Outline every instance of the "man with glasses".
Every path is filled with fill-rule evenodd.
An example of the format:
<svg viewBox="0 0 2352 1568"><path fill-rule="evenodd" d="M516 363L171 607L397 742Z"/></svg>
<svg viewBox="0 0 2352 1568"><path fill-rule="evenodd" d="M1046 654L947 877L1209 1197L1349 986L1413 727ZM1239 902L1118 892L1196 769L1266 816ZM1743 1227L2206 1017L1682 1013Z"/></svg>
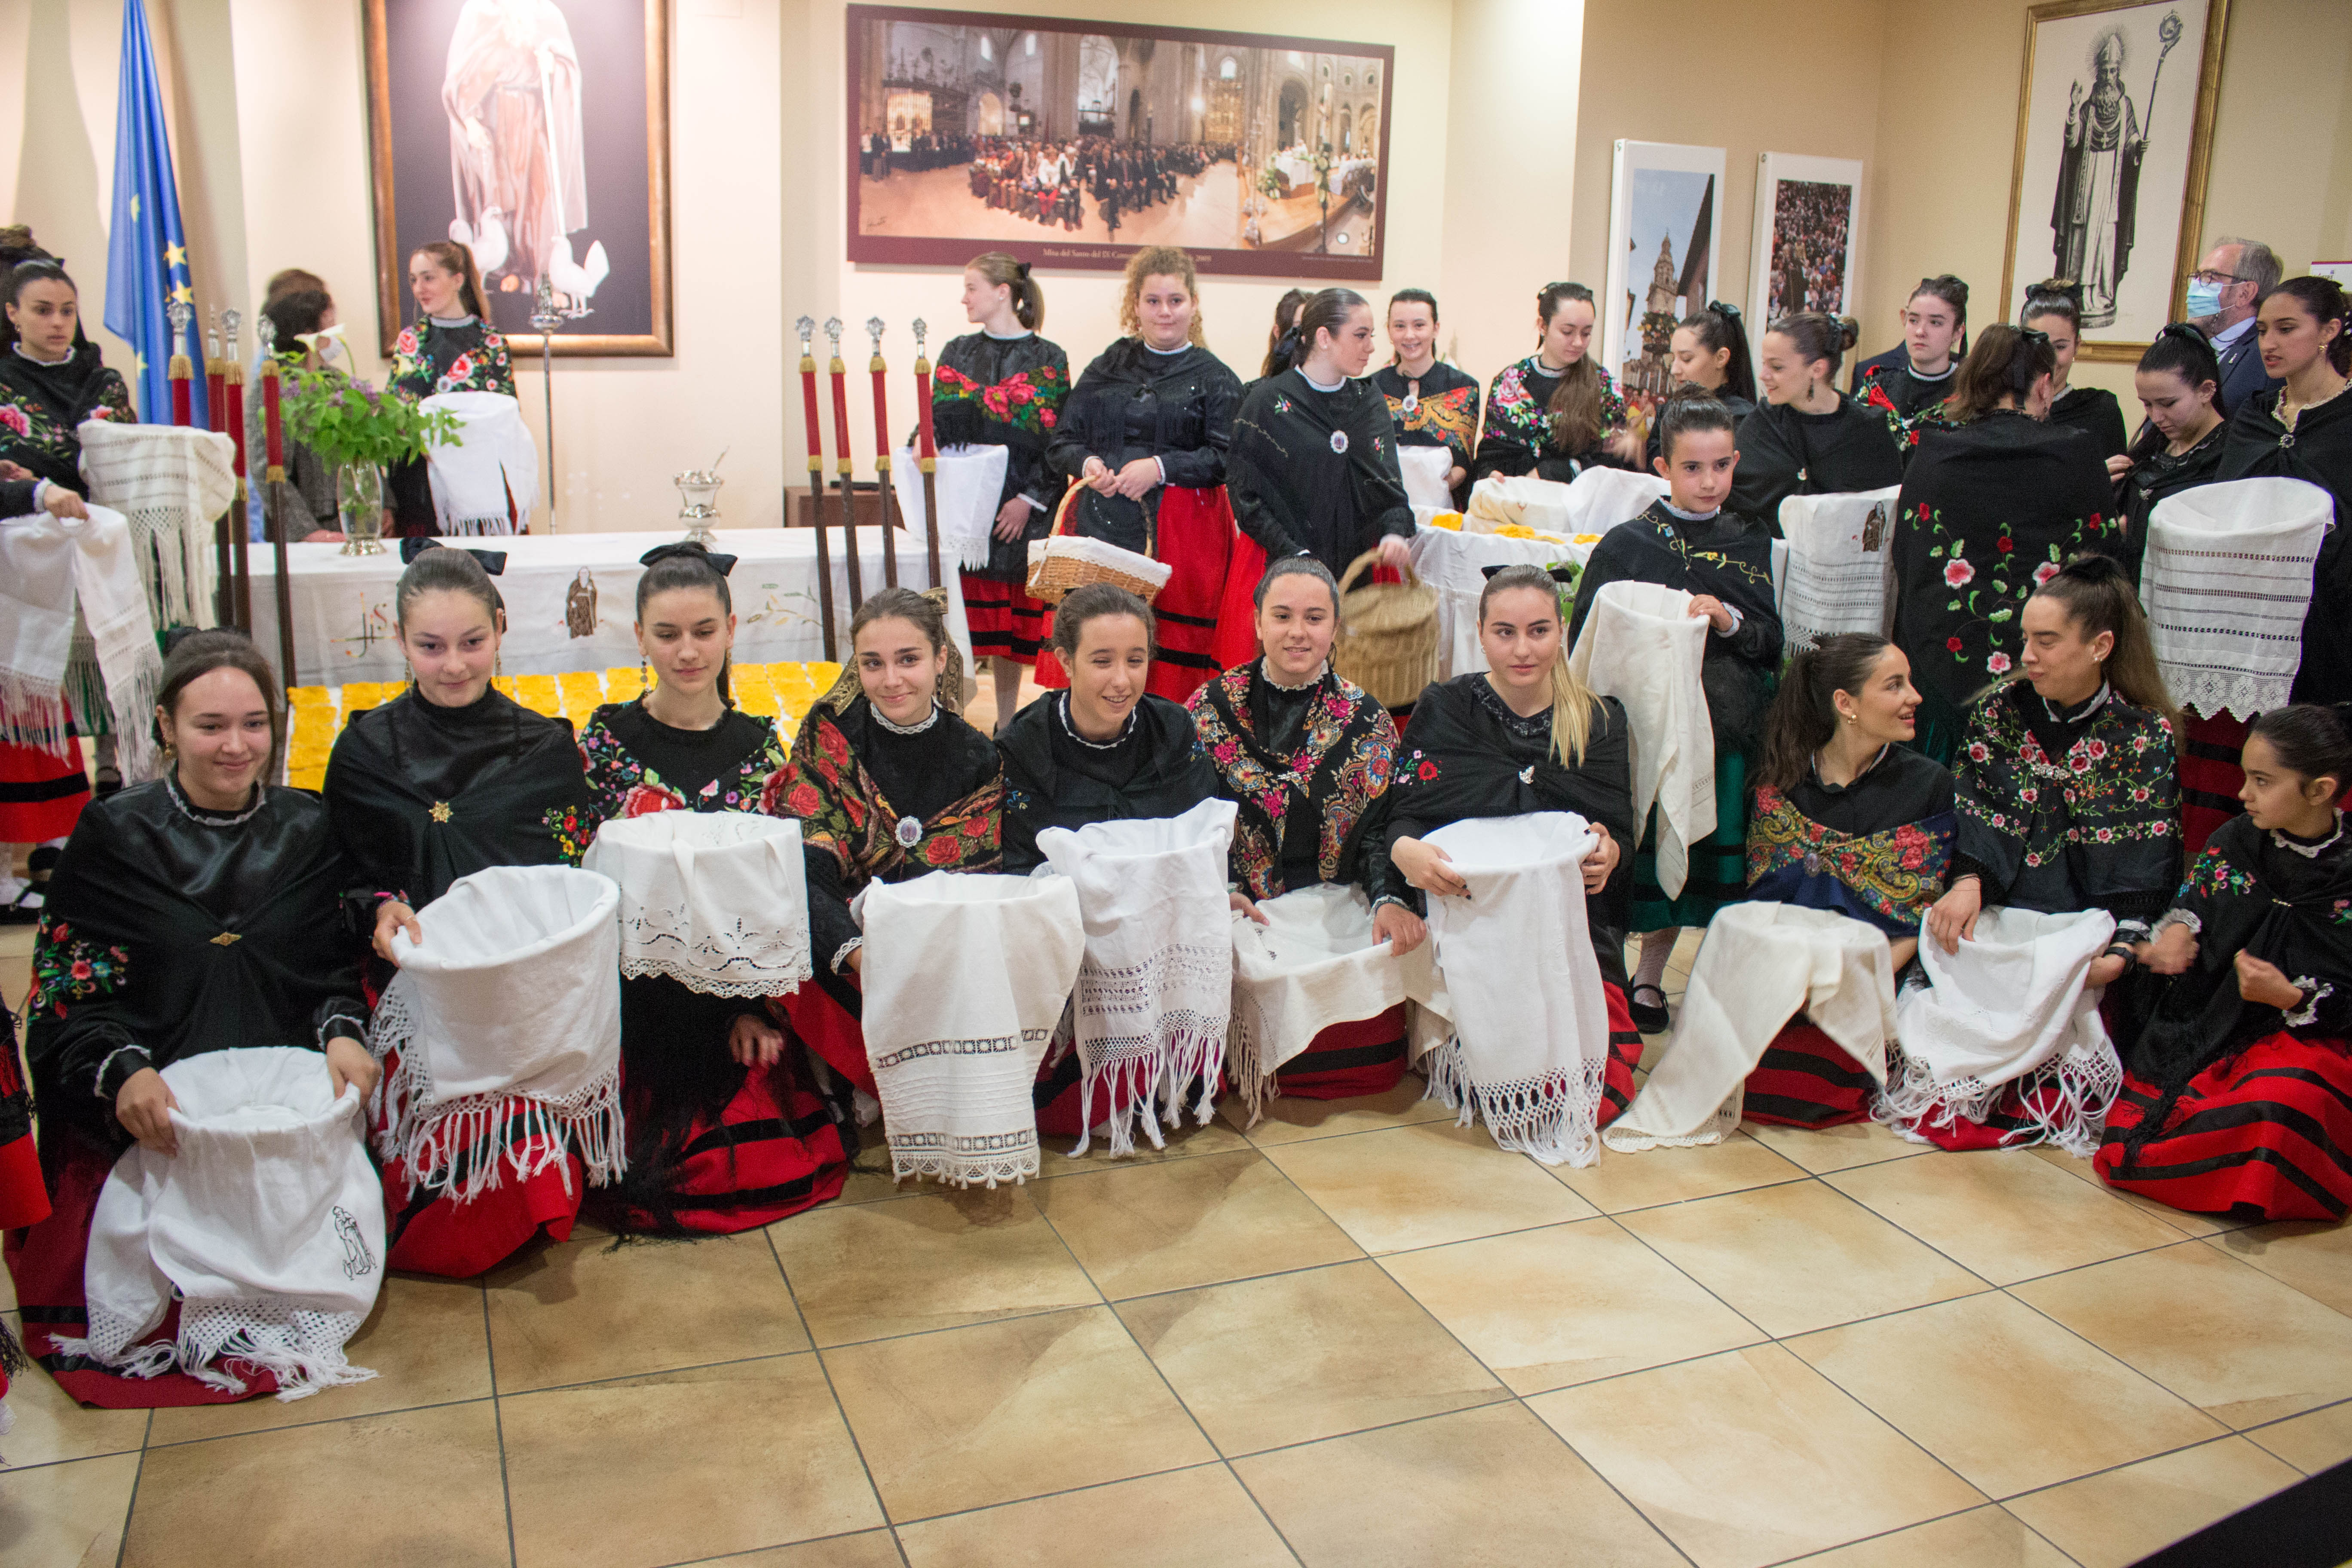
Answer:
<svg viewBox="0 0 2352 1568"><path fill-rule="evenodd" d="M2216 404L2226 419L2246 397L2282 384L2266 375L2259 353L2253 318L2260 299L2279 284L2284 268L2276 253L2263 242L2224 237L2212 247L2192 276L2186 298L2186 320L2208 335L2221 370Z"/></svg>

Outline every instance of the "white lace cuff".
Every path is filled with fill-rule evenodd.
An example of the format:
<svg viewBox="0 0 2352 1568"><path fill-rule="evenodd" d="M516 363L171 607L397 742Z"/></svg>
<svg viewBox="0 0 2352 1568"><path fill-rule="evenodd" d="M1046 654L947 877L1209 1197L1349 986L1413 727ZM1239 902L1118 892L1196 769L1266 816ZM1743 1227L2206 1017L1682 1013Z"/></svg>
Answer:
<svg viewBox="0 0 2352 1568"><path fill-rule="evenodd" d="M2332 984L2320 983L2310 977L2296 977L2292 983L2303 993L2304 1000L2297 1008L2284 1011L2284 1022L2290 1027L2307 1026L2315 1023L2319 1004L2335 991Z"/></svg>
<svg viewBox="0 0 2352 1568"><path fill-rule="evenodd" d="M2194 912L2184 908L2176 908L2167 912L2158 920L2150 933L2151 938L2160 935L2168 926L2177 925L2186 926L2195 936L2202 937L2202 920Z"/></svg>
<svg viewBox="0 0 2352 1568"><path fill-rule="evenodd" d="M860 936L850 940L842 944L831 957L830 965L833 972L837 974L846 973L846 960L850 954L862 947L864 938Z"/></svg>
<svg viewBox="0 0 2352 1568"><path fill-rule="evenodd" d="M93 1097L103 1100L109 1098L104 1087L114 1061L126 1053L135 1053L143 1067L152 1067L152 1057L145 1048L133 1044L124 1044L107 1055L99 1065L93 1082ZM141 1070L135 1068L131 1071Z"/></svg>

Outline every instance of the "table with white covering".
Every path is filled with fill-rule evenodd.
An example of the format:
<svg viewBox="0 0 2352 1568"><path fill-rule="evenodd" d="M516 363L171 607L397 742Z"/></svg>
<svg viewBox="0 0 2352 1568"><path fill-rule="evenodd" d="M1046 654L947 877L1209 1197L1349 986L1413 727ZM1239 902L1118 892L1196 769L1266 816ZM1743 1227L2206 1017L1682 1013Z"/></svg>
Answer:
<svg viewBox="0 0 2352 1568"><path fill-rule="evenodd" d="M633 628L639 556L656 545L683 538L681 530L566 533L447 542L507 552L504 574L495 581L509 612L500 660L508 675L594 671L640 661ZM400 679L404 663L394 635L394 587L403 569L395 540L379 555L343 555L338 543L297 543L289 547L298 685ZM729 581L739 625L733 658L747 665L824 658L814 529L721 530L713 549L740 557ZM268 552L252 553L254 635L258 647L278 647L273 562ZM902 531L897 538L900 584L921 589L929 584L924 542ZM845 634L852 610L841 537L836 530L829 539L835 627ZM885 585L880 530L862 527L857 533L864 589L869 595ZM949 569L950 630L970 669L971 655L958 574ZM845 635L835 657L847 657Z"/></svg>
<svg viewBox="0 0 2352 1568"><path fill-rule="evenodd" d="M1600 534L1522 536L1462 531L1425 523L1414 534L1411 546L1413 570L1437 592L1439 679L1487 668L1478 637L1477 605L1486 582L1485 567L1520 564L1546 567L1565 563L1584 564L1600 541Z"/></svg>

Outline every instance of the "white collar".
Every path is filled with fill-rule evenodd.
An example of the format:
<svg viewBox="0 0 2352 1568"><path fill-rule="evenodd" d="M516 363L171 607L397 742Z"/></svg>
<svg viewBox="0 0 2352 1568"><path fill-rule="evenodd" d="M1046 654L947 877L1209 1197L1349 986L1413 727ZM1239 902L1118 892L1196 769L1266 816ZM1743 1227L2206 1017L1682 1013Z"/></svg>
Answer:
<svg viewBox="0 0 2352 1568"><path fill-rule="evenodd" d="M2229 327L2209 336L2209 343L2217 352L2233 343L2254 327L2255 319L2250 316Z"/></svg>
<svg viewBox="0 0 2352 1568"><path fill-rule="evenodd" d="M1296 686L1287 684L1274 679L1262 653L1259 667L1259 677L1271 689L1290 693L1311 689L1319 685L1329 668L1328 659L1322 662L1309 678Z"/></svg>
<svg viewBox="0 0 2352 1568"><path fill-rule="evenodd" d="M1016 342L1034 335L1033 331L1025 328L1011 334L1000 334L982 328L982 336L996 342Z"/></svg>
<svg viewBox="0 0 2352 1568"><path fill-rule="evenodd" d="M1109 741L1098 742L1089 739L1076 731L1071 716L1072 699L1066 690L1055 706L1055 714L1066 732L1079 744L1098 751L1112 751L1126 742L1133 734L1137 719L1141 710L1140 702L1131 710L1118 734Z"/></svg>
<svg viewBox="0 0 2352 1568"><path fill-rule="evenodd" d="M1173 349L1163 350L1153 346L1147 341L1140 340L1148 352L1164 357L1172 357L1185 352L1192 346L1189 341Z"/></svg>
<svg viewBox="0 0 2352 1568"><path fill-rule="evenodd" d="M2291 838L2277 829L2270 830L2271 840L2279 847L2315 861L2321 853L2342 838L2344 832L2344 814L2340 809L2336 812L2334 829L2326 838L2308 844Z"/></svg>
<svg viewBox="0 0 2352 1568"><path fill-rule="evenodd" d="M476 323L478 319L473 313L466 313L457 317L446 318L428 315L426 319L430 325L445 329L455 329Z"/></svg>
<svg viewBox="0 0 2352 1568"><path fill-rule="evenodd" d="M20 340L13 347L17 355L29 363L47 368L59 368L70 363L73 357L73 349L69 344L65 356L57 360L44 360L28 353Z"/></svg>
<svg viewBox="0 0 2352 1568"><path fill-rule="evenodd" d="M1721 515L1722 510L1721 506L1706 512L1686 511L1675 506L1670 500L1661 497L1659 504L1674 517L1684 521L1696 522L1713 521Z"/></svg>
<svg viewBox="0 0 2352 1568"><path fill-rule="evenodd" d="M1906 351L1903 360L1903 368L1915 380L1926 383L1939 383L1951 377L1957 370L1959 362L1956 359L1948 363L1947 369L1943 372L1931 374L1917 370Z"/></svg>
<svg viewBox="0 0 2352 1568"><path fill-rule="evenodd" d="M883 713L878 705L870 704L873 718L883 730L898 735L909 736L926 732L935 725L941 712L941 708L934 697L929 710L922 720L911 725L903 725L890 720Z"/></svg>
<svg viewBox="0 0 2352 1568"><path fill-rule="evenodd" d="M1304 367L1298 367L1297 372L1300 378L1311 388L1318 392L1328 394L1335 393L1342 388L1347 383L1348 378L1343 376L1340 380L1328 384L1318 381L1305 372Z"/></svg>

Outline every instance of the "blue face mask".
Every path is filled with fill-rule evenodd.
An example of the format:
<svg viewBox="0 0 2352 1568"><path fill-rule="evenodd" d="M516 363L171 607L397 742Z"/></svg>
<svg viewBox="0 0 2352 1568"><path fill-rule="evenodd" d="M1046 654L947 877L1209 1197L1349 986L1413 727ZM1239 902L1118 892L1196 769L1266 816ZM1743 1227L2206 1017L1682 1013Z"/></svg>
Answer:
<svg viewBox="0 0 2352 1568"><path fill-rule="evenodd" d="M2203 279L2192 279L2186 292L2185 308L2186 319L2195 321L2219 314L2222 309L2221 297L2222 286Z"/></svg>

